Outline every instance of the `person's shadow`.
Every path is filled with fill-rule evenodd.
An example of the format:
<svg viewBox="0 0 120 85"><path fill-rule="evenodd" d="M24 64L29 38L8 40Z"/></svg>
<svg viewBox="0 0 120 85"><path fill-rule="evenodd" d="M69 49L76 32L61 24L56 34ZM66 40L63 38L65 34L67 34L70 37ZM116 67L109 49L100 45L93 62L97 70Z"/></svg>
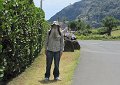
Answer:
<svg viewBox="0 0 120 85"><path fill-rule="evenodd" d="M53 83L58 81L55 80L50 80L48 81L42 80L37 81L43 84L48 84Z"/></svg>

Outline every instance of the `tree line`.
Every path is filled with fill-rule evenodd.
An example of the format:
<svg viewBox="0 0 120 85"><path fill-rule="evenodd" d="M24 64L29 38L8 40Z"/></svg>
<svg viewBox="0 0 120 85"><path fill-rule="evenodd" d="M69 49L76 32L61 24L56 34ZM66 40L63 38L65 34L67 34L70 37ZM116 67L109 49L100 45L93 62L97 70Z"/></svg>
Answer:
<svg viewBox="0 0 120 85"><path fill-rule="evenodd" d="M101 26L102 28L98 30L100 32L98 34L102 35L107 34L105 35L111 36L111 34L112 30L118 26L119 26L120 22L120 20L117 19L111 16L106 16L101 22ZM80 35L85 35L85 36L90 34L93 32L91 31L92 27L91 26L82 20L81 19L77 19L79 20L72 21L68 23L69 28L74 31L78 31L76 32Z"/></svg>

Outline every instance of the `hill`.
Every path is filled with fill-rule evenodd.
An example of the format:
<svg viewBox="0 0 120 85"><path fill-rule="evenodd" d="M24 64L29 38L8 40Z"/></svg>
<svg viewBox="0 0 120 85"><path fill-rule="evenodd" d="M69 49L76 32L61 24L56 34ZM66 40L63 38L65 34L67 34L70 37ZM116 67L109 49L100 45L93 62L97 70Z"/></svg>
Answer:
<svg viewBox="0 0 120 85"><path fill-rule="evenodd" d="M61 20L65 18L68 20L74 20L79 18L85 21L89 24L94 27L98 27L102 24L100 23L102 19L106 16L113 16L118 19L120 19L120 0L83 0L81 1L80 1L66 7L59 12L57 13L52 17L51 17L49 21L53 21L57 19L58 17Z"/></svg>

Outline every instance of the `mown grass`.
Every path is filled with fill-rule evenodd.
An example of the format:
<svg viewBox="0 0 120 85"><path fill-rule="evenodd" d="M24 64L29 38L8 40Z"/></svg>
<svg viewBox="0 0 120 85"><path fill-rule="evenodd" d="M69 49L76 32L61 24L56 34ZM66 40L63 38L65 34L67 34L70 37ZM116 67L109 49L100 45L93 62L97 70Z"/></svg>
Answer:
<svg viewBox="0 0 120 85"><path fill-rule="evenodd" d="M82 36L77 36L76 35L77 39L84 40L120 40L120 36L112 36L100 35L91 35L87 36L81 35Z"/></svg>
<svg viewBox="0 0 120 85"><path fill-rule="evenodd" d="M120 30L114 30L116 31L112 31L112 36L120 36Z"/></svg>
<svg viewBox="0 0 120 85"><path fill-rule="evenodd" d="M78 57L79 59L80 54L79 50L78 50L74 52L64 52L61 58L60 67L60 79L61 77L62 81L57 81L57 82L53 80L53 76L52 74L53 70L53 66L52 64L51 74L50 81L48 82L44 82L45 65L45 55L43 51L42 49L42 54L40 54L38 58L36 58L33 64L27 69L22 74L15 78L6 85L41 85L45 84L54 85L71 85L72 81L72 77L76 66L78 62Z"/></svg>
<svg viewBox="0 0 120 85"><path fill-rule="evenodd" d="M76 35L77 39L86 40L120 40L120 30L116 30L112 31L111 36L103 35L101 35L97 34L97 30L96 29L91 31L93 32L93 33L89 35L86 36L82 35Z"/></svg>

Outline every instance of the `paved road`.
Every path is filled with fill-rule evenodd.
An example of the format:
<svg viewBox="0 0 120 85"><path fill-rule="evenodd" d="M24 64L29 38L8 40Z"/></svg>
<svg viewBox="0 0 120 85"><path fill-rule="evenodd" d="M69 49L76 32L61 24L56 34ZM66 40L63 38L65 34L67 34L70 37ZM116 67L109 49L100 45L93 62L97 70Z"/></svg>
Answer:
<svg viewBox="0 0 120 85"><path fill-rule="evenodd" d="M80 44L82 48L81 49L81 56L79 61L80 61L73 77L73 84L71 85L120 85L120 41L80 41Z"/></svg>

